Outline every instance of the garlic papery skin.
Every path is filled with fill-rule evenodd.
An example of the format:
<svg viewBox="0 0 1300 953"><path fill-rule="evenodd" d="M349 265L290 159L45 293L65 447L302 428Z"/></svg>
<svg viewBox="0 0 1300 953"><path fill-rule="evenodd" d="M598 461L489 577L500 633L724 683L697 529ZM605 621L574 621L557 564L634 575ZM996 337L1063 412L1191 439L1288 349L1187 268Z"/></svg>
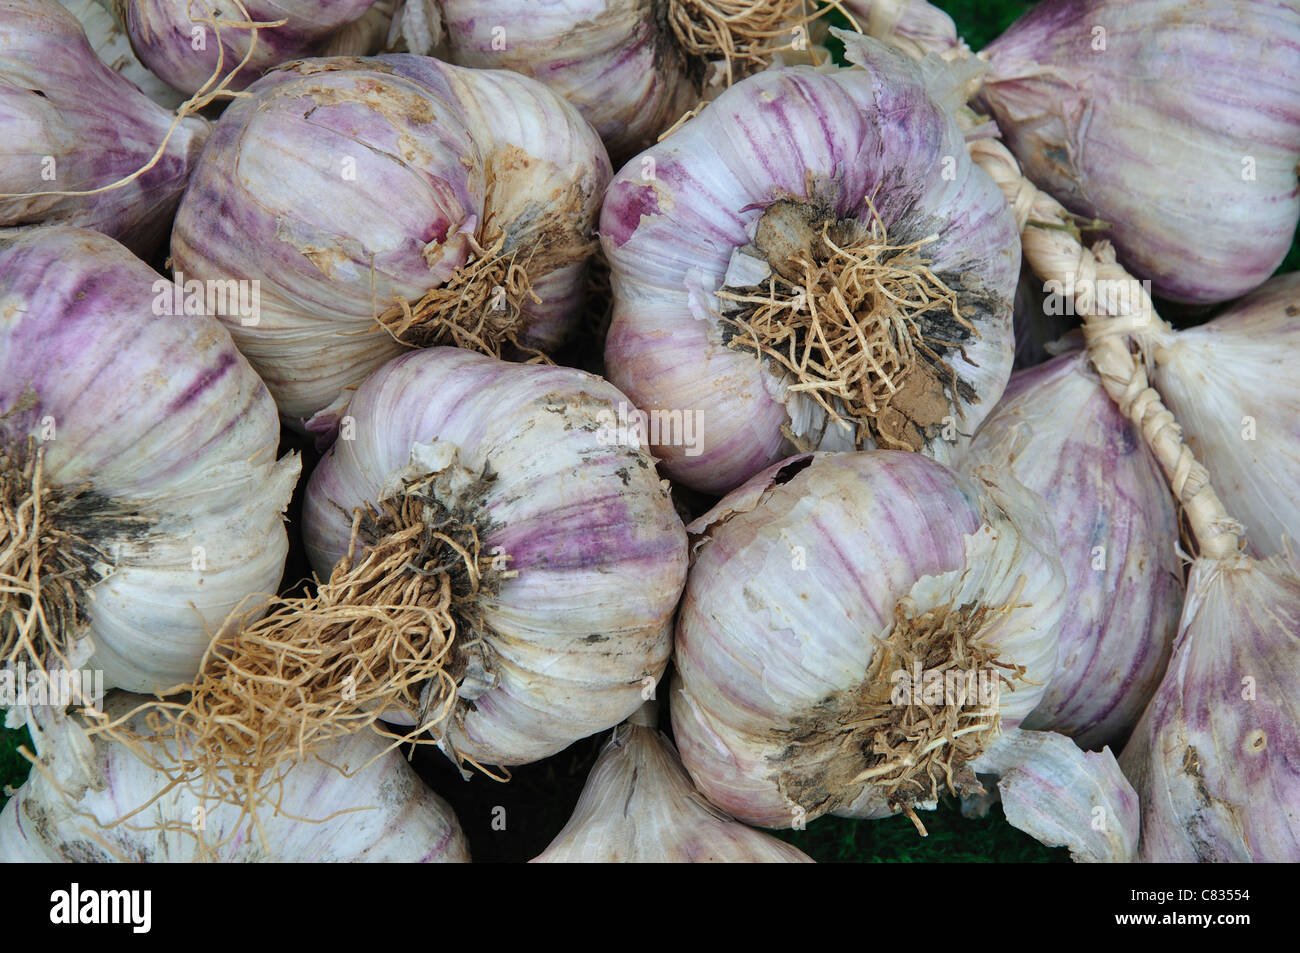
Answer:
<svg viewBox="0 0 1300 953"><path fill-rule="evenodd" d="M866 38L840 32L854 67L828 71L805 67L770 69L740 82L616 175L602 210L601 242L612 269L614 312L604 354L610 378L650 415L701 420L705 439L694 447L670 431L653 448L673 480L709 493L724 493L797 449L912 448L944 460L997 402L1009 376L1013 353L1011 310L1019 268L1019 247L1014 218L994 183L970 162L956 121L932 99L920 70L900 54Z"/></svg>
<svg viewBox="0 0 1300 953"><path fill-rule="evenodd" d="M268 74L224 112L177 215L171 246L174 268L188 279L245 279L260 283L260 313L256 321L227 320L236 342L268 384L287 423L297 427L409 347L450 342L497 352L517 345L546 351L557 347L576 329L598 208L611 171L599 138L570 105L538 83L511 73L453 67L426 57L403 54L367 59L339 58L301 61Z"/></svg>
<svg viewBox="0 0 1300 953"><path fill-rule="evenodd" d="M1073 861L1091 863L1123 863L1135 861L1139 838L1139 799L1108 747L1098 752L1085 752L1061 734L1014 729L996 739L974 765L978 771L998 775L997 789L1007 822L1048 846L1068 846Z"/></svg>
<svg viewBox="0 0 1300 953"><path fill-rule="evenodd" d="M38 759L29 777L0 813L0 862L131 863L218 862L470 862L467 841L449 804L425 787L401 753L370 732L350 735L293 767L276 787L278 804L260 806L256 819L210 797L200 786L181 784L168 788L168 777L150 765L150 759L163 760L156 740L137 753L88 729L74 717L44 708L29 720ZM105 714L114 719L128 715L148 699L116 692L105 702ZM144 714L136 714L128 724L148 738Z"/></svg>
<svg viewBox="0 0 1300 953"><path fill-rule="evenodd" d="M1033 496L1000 474L1005 490L984 473L974 482L919 454L895 451L811 455L776 465L733 493L688 528L700 538L677 622L671 707L675 741L696 787L718 806L743 822L769 827L793 827L825 814L871 818L932 807L948 784L959 794L982 790L967 764L1000 729L1015 727L1040 701L1056 664L1058 625L1067 590L1050 525L1034 512Z"/></svg>
<svg viewBox="0 0 1300 953"><path fill-rule="evenodd" d="M923 0L843 0L845 9L856 18L864 33L902 50L917 60L932 52L948 58L970 53L965 43L958 35L953 19L944 11Z"/></svg>
<svg viewBox="0 0 1300 953"><path fill-rule="evenodd" d="M1257 561L1244 556L1222 559L1197 559L1191 567L1186 603L1168 672L1119 760L1138 793L1142 804L1140 859L1147 862L1300 862L1300 566L1293 556Z"/></svg>
<svg viewBox="0 0 1300 953"><path fill-rule="evenodd" d="M1283 274L1272 279L1254 293L1233 304L1207 324L1175 332L1153 325L1146 347L1153 360L1152 380L1183 429L1186 441L1213 476L1215 486L1229 512L1244 525L1251 554L1265 557L1283 554L1300 540L1300 403L1296 395L1294 364L1300 349L1300 274Z"/></svg>
<svg viewBox="0 0 1300 953"><path fill-rule="evenodd" d="M447 753L483 764L523 764L554 754L578 739L611 727L635 711L664 670L671 648L672 618L686 577L686 534L651 458L617 422L629 400L603 380L573 369L511 364L459 349L435 348L408 354L384 367L359 388L346 409L347 428L313 473L303 507L304 540L314 568L324 578L349 551L354 509L431 495L434 522L450 520L447 535L477 539L481 577L474 592L455 584L449 610L455 622L444 667L455 687L455 695L425 707L453 709L437 726ZM412 708L397 720L424 721Z"/></svg>
<svg viewBox="0 0 1300 953"><path fill-rule="evenodd" d="M28 668L60 660L102 672L105 685L152 692L193 678L213 634L257 614L279 583L288 546L282 518L300 469L296 454L276 461L279 430L271 396L217 321L202 314L170 313L177 289L111 239L90 230L52 227L27 229L0 247L0 575L4 580L0 664L23 661ZM45 626L31 616L31 592L38 590ZM32 522L29 508L39 482L42 516Z"/></svg>
<svg viewBox="0 0 1300 953"><path fill-rule="evenodd" d="M150 254L164 241L174 211L210 128L205 120L189 116L177 124L155 164L128 183L108 188L150 164L176 118L99 60L74 16L53 0L7 0L0 9L0 227L46 223L90 227L106 233L141 254Z"/></svg>
<svg viewBox="0 0 1300 953"><path fill-rule="evenodd" d="M1191 16L1184 0L1043 0L982 52L991 67L982 95L1027 176L1078 215L1101 219L1126 268L1165 298L1198 304L1227 301L1260 286L1281 262L1291 244L1300 213L1300 12L1291 0L1216 0L1198 5Z"/></svg>
<svg viewBox="0 0 1300 953"><path fill-rule="evenodd" d="M268 69L291 60L314 54L332 35L365 16L375 0L113 0L130 38L131 45L143 63L165 82L189 95L198 91L215 78L233 74L228 89L243 90Z"/></svg>
<svg viewBox="0 0 1300 953"><path fill-rule="evenodd" d="M534 863L812 863L811 859L797 848L733 820L696 792L670 740L653 727L629 722L618 726L593 767L570 821Z"/></svg>
<svg viewBox="0 0 1300 953"><path fill-rule="evenodd" d="M160 79L146 68L135 55L126 32L111 11L111 0L58 0L61 4L78 19L91 45L105 65L127 78L152 100L167 109L176 109L187 96Z"/></svg>
<svg viewBox="0 0 1300 953"><path fill-rule="evenodd" d="M1119 413L1089 364L1086 352L1075 351L1013 376L1003 398L973 439L958 469L986 466L1010 472L1017 481L1041 497L1054 527L1070 598L1061 619L1059 664L1046 694L1023 724L1071 736L1085 749L1124 741L1162 677L1182 606L1182 567L1178 555L1179 523L1166 481L1137 429Z"/></svg>

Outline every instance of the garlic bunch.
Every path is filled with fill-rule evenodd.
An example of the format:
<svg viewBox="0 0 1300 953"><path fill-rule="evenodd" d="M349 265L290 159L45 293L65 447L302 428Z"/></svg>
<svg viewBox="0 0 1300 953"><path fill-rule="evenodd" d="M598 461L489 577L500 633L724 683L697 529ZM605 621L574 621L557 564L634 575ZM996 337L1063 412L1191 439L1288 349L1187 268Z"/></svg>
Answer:
<svg viewBox="0 0 1300 953"><path fill-rule="evenodd" d="M229 84L229 89L241 90L273 66L318 52L334 34L366 16L376 0L114 0L118 16L129 34L131 45L143 63L163 81L188 94L196 93L216 76L225 76L244 64Z"/></svg>
<svg viewBox="0 0 1300 953"><path fill-rule="evenodd" d="M1136 859L1139 837L1139 799L1108 748L1098 752L1084 752L1062 734L1014 729L995 740L974 764L978 771L998 775L997 789L1007 822L1048 846L1068 846L1074 862L1130 862Z"/></svg>
<svg viewBox="0 0 1300 953"><path fill-rule="evenodd" d="M0 7L0 180L0 226L54 223L94 228L117 239L141 254L150 254L164 239L192 168L209 133L209 123L195 116L179 120L98 59L76 18L54 0L6 0ZM115 184L137 173L134 179L119 186Z"/></svg>
<svg viewBox="0 0 1300 953"><path fill-rule="evenodd" d="M522 9L515 0L439 0L449 60L467 66L509 69L533 77L574 103L601 135L615 159L620 161L653 144L657 136L703 99L777 60L808 59L825 30L819 5L803 0L541 0Z"/></svg>
<svg viewBox="0 0 1300 953"><path fill-rule="evenodd" d="M1142 801L1141 859L1150 862L1300 862L1300 561L1288 556L1260 562L1243 556L1199 558L1192 566L1186 603L1169 670L1119 760Z"/></svg>
<svg viewBox="0 0 1300 953"><path fill-rule="evenodd" d="M129 38L124 29L113 14L110 0L59 0L60 4L76 17L99 58L111 69L127 78L152 100L167 109L175 109L185 100L186 96L157 77L140 62L131 48Z"/></svg>
<svg viewBox="0 0 1300 953"><path fill-rule="evenodd" d="M1183 428L1188 443L1213 476L1214 484L1229 512L1243 523L1252 554L1268 557L1294 551L1300 543L1300 403L1296 400L1295 367L1300 354L1300 274L1292 273L1275 277L1254 293L1233 304L1207 324L1176 332L1157 320L1149 324L1143 339L1153 362L1152 380Z"/></svg>
<svg viewBox="0 0 1300 953"><path fill-rule="evenodd" d="M584 863L813 862L797 848L736 822L707 801L694 789L670 740L654 728L653 720L639 710L629 721L617 727L591 771L570 821L534 863Z"/></svg>
<svg viewBox="0 0 1300 953"><path fill-rule="evenodd" d="M194 677L212 634L255 614L279 584L288 545L282 519L300 468L296 455L275 460L279 433L272 398L216 320L174 308L182 293L111 239L90 230L50 227L25 230L0 246L0 581L0 663L101 670L105 684L140 691L160 690Z"/></svg>
<svg viewBox="0 0 1300 953"><path fill-rule="evenodd" d="M876 451L796 457L757 476L688 528L701 537L678 618L671 703L675 739L695 784L711 801L740 820L769 827L793 826L827 813L868 819L933 807L943 787L963 794L981 790L970 765L1000 730L1015 727L1039 704L1053 672L1066 586L1051 527L1036 510L1042 503L1003 475L967 479L918 453Z"/></svg>
<svg viewBox="0 0 1300 953"><path fill-rule="evenodd" d="M1086 353L1075 351L1013 376L1001 402L981 425L959 467L989 466L1010 472L1017 481L1041 496L1054 527L1070 596L1061 620L1059 664L1047 692L1023 724L1070 735L1085 749L1122 741L1133 727L1164 672L1182 604L1182 571L1177 552L1179 523L1164 476L1133 425L1120 414L1089 365Z"/></svg>
<svg viewBox="0 0 1300 953"><path fill-rule="evenodd" d="M288 771L276 789L276 803L260 806L255 817L212 798L200 786L180 784L154 799L168 779L150 765L151 759L165 760L159 740L137 753L109 741L61 712L44 709L29 721L39 758L28 779L0 813L0 862L170 863L200 860L231 862L470 862L466 839L449 805L425 787L403 756L372 734L362 733L342 739ZM105 715L115 719L127 715L147 699L118 693L105 702ZM130 724L147 738L149 730L144 715L135 715Z"/></svg>
<svg viewBox="0 0 1300 953"><path fill-rule="evenodd" d="M535 81L508 73L457 68L423 56L394 55L368 59L339 58L304 61L275 70L228 108L213 133L177 215L171 246L173 266L189 280L257 280L262 291L259 321L227 321L232 336L271 389L285 418L294 426L343 397L381 364L414 345L453 343L497 352L515 345L549 351L574 330L583 297L586 261L596 245L590 236L610 170L602 144L573 108Z"/></svg>
<svg viewBox="0 0 1300 953"><path fill-rule="evenodd" d="M601 242L612 269L614 312L605 350L610 379L662 424L651 442L673 479L704 492L723 493L796 450L883 448L920 450L941 459L980 423L1002 393L1012 364L1011 308L1020 264L1015 223L998 189L968 158L961 131L943 107L959 77L935 73L927 78L901 55L872 40L837 31L855 67L826 71L801 66L764 71L734 86L663 141L623 168L610 186L601 218ZM677 421L695 422L703 437L689 441Z"/></svg>

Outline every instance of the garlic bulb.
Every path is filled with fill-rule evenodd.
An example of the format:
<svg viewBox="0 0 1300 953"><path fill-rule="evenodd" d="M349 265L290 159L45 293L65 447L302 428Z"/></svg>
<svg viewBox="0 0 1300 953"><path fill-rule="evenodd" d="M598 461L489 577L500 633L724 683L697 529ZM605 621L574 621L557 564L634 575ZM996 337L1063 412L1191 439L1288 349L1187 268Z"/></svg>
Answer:
<svg viewBox="0 0 1300 953"><path fill-rule="evenodd" d="M372 734L361 733L342 739L288 771L276 790L277 803L260 806L256 819L210 797L199 786L180 784L153 799L168 781L148 761L159 756L158 741L139 754L87 730L72 717L45 708L29 721L40 761L0 815L0 862L169 863L202 860L227 862L470 862L466 839L450 806L423 785L403 756ZM147 699L118 693L107 700L104 713L111 718L125 716ZM149 733L142 714L130 722L143 736Z"/></svg>
<svg viewBox="0 0 1300 953"><path fill-rule="evenodd" d="M1141 860L1151 862L1224 861L1300 862L1300 617L1300 564L1293 556L1260 562L1246 557L1200 558L1192 566L1182 621L1167 674L1119 761L1142 801Z"/></svg>
<svg viewBox="0 0 1300 953"><path fill-rule="evenodd" d="M1085 752L1060 734L1014 729L997 738L974 764L978 771L999 775L997 787L1007 822L1049 846L1068 846L1073 861L1121 863L1135 861L1139 837L1139 799L1108 748L1098 752Z"/></svg>
<svg viewBox="0 0 1300 953"><path fill-rule="evenodd" d="M700 87L688 78L688 62L653 3L643 0L548 0L525 12L510 0L440 0L450 61L467 66L509 69L533 77L573 103L601 136L614 158L623 159L654 143L655 137L700 100Z"/></svg>
<svg viewBox="0 0 1300 953"><path fill-rule="evenodd" d="M674 480L710 493L725 492L797 449L906 448L946 459L954 442L971 433L996 402L1009 376L1013 352L1011 312L1020 259L1014 220L994 183L970 162L957 123L934 101L915 65L877 42L839 31L855 67L826 72L802 66L764 71L738 84L615 176L602 211L600 240L613 272L614 312L605 352L610 377L643 410L662 422L653 448ZM698 422L695 440L673 422Z"/></svg>
<svg viewBox="0 0 1300 953"><path fill-rule="evenodd" d="M1000 730L1017 726L1041 700L1056 663L1058 624L1065 601L1065 580L1050 526L1034 509L1042 503L1004 476L982 471L974 482L919 454L891 450L796 457L752 479L688 528L701 537L678 618L671 699L674 733L683 761L697 786L712 802L742 821L770 827L786 827L827 814L873 818L934 807L941 787L964 793L981 789L968 764Z"/></svg>
<svg viewBox="0 0 1300 953"><path fill-rule="evenodd" d="M767 834L745 827L716 808L695 790L671 742L650 723L637 716L616 728L592 769L570 821L534 863L584 863L813 862L803 852Z"/></svg>
<svg viewBox="0 0 1300 953"><path fill-rule="evenodd" d="M1294 107L1300 96L1300 12L1292 0L1212 0L1198 5L1191 17L1183 0L1043 0L982 52L991 68L982 95L1027 176L1078 215L1101 219L1126 268L1168 299L1201 304L1230 300L1258 287L1279 265L1291 244L1300 215L1300 112Z"/></svg>
<svg viewBox="0 0 1300 953"><path fill-rule="evenodd" d="M138 59L131 48L128 36L113 14L110 0L58 0L64 7L77 18L99 58L111 69L126 77L152 100L167 109L176 109L187 97L161 80L146 68Z"/></svg>
<svg viewBox="0 0 1300 953"><path fill-rule="evenodd" d="M270 67L314 53L335 33L365 16L376 0L113 0L134 50L144 64L168 84L188 94L195 93L217 76L227 76L243 64L227 88L242 90ZM258 30L255 24L269 24Z"/></svg>
<svg viewBox="0 0 1300 953"><path fill-rule="evenodd" d="M352 437L339 440L314 471L303 507L304 537L313 566L324 578L349 551L355 509L370 507L386 515L364 529L362 540L406 534L420 512L452 527L425 542L429 564L477 565L451 581L450 625L430 634L430 640L450 645L441 668L449 674L455 693L440 700L451 709L445 727L445 750L484 764L517 764L538 760L628 717L663 671L670 651L672 617L686 577L686 534L650 457L616 421L628 399L600 379L573 369L510 364L458 349L438 348L406 355L381 369L359 389L347 407ZM420 597L435 607L440 597L435 574ZM392 577L405 588L418 580L404 566L399 564ZM465 559L468 548L479 554L477 561Z"/></svg>
<svg viewBox="0 0 1300 953"><path fill-rule="evenodd" d="M1264 557L1283 554L1300 542L1300 408L1297 404L1294 370L1300 346L1300 273L1276 276L1250 296L1234 303L1208 324L1175 332L1161 322L1151 322L1145 342L1154 363L1152 379L1184 430L1189 445L1213 476L1215 485L1229 511L1244 524L1251 552Z"/></svg>
<svg viewBox="0 0 1300 953"><path fill-rule="evenodd" d="M0 8L0 151L0 227L45 223L90 227L110 235L141 254L151 253L161 242L209 130L207 121L187 116L172 129L176 118L99 60L75 17L53 0L6 0ZM139 171L138 177L118 187L113 184ZM166 144L156 162L145 170L165 140Z"/></svg>
<svg viewBox="0 0 1300 953"><path fill-rule="evenodd" d="M0 580L0 664L87 666L102 671L105 684L142 692L165 688L194 677L212 634L256 613L279 582L288 545L282 519L300 468L296 455L275 460L279 433L271 396L215 319L172 309L181 292L108 237L89 230L51 227L25 230L0 248Z"/></svg>
<svg viewBox="0 0 1300 953"><path fill-rule="evenodd" d="M1182 570L1177 551L1180 524L1160 468L1133 425L1120 414L1089 365L1086 352L1072 352L1033 369L1013 375L1001 402L977 432L960 467L989 466L1010 471L1017 481L1041 496L1054 527L1071 599L1061 618L1059 664L1046 694L1023 724L1070 735L1085 749L1122 741L1133 727L1164 672L1182 604Z"/></svg>
<svg viewBox="0 0 1300 953"><path fill-rule="evenodd" d="M257 83L224 113L178 212L170 249L176 273L203 280L245 279L260 282L261 306L258 322L226 321L236 342L268 384L286 420L295 426L331 404L408 346L450 342L497 352L514 344L549 351L576 328L595 219L610 170L601 142L571 106L532 80L504 72L463 69L406 54L364 59L311 60L280 68Z"/></svg>

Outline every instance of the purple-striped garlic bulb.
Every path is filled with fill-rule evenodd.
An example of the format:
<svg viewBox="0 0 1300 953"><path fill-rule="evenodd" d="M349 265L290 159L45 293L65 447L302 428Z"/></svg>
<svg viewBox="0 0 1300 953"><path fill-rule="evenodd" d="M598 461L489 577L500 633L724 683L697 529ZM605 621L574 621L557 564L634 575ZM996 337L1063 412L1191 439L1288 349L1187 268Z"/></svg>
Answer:
<svg viewBox="0 0 1300 953"><path fill-rule="evenodd" d="M1164 672L1182 605L1182 569L1178 554L1179 525L1172 499L1160 468L1134 426L1120 414L1089 364L1086 352L1075 351L1013 376L1000 403L983 423L958 466L964 470L987 466L1010 472L1018 482L1041 496L1054 527L1070 596L1061 619L1059 659L1055 675L1035 710L1025 719L1024 726L1067 734L1086 749L1122 742L1137 721Z"/></svg>
<svg viewBox="0 0 1300 953"><path fill-rule="evenodd" d="M1300 563L1293 555L1260 561L1245 556L1201 557L1192 564L1184 610L1168 671L1119 760L1142 803L1140 859L1149 862L1300 862Z"/></svg>
<svg viewBox="0 0 1300 953"><path fill-rule="evenodd" d="M1252 294L1236 302L1206 324L1176 332L1161 322L1151 322L1143 344L1153 363L1152 380L1184 430L1185 440L1213 476L1214 485L1229 512L1244 525L1250 553L1265 557L1294 552L1300 543L1300 402L1297 398L1295 367L1300 357L1300 272L1276 276Z"/></svg>
<svg viewBox="0 0 1300 953"><path fill-rule="evenodd" d="M1288 252L1300 215L1300 12L1293 0L1209 0L1190 11L1185 0L1042 0L982 52L990 67L980 101L991 111L1027 176L1080 216L1098 219L1126 268L1165 298L1199 304L1227 301L1262 285Z"/></svg>
<svg viewBox="0 0 1300 953"><path fill-rule="evenodd" d="M75 717L44 708L29 721L39 764L0 813L0 863L63 863L294 862L335 863L358 862L446 863L470 861L466 839L450 806L423 784L402 754L371 733L361 732L338 740L288 771L276 789L275 800L245 814L194 782L168 787L168 777L154 767L172 759L161 749L172 740L151 739L140 753L94 732ZM129 716L148 701L145 697L114 693L105 703L104 714L113 719ZM137 713L128 722L143 737L150 737L145 714Z"/></svg>
<svg viewBox="0 0 1300 953"><path fill-rule="evenodd" d="M653 719L640 710L616 729L594 764L569 822L534 863L812 863L802 851L765 833L740 824L713 805L694 788L671 741L654 727ZM658 706L652 701L645 704L651 711Z"/></svg>
<svg viewBox="0 0 1300 953"><path fill-rule="evenodd" d="M612 380L649 415L656 454L674 480L713 494L727 491L796 450L914 449L944 460L953 443L968 437L1001 395L1012 368L1011 308L1019 272L1020 248L1015 222L997 186L969 160L957 122L931 95L921 72L900 54L870 39L839 32L855 66L821 71L808 66L765 70L731 88L660 143L623 167L609 188L601 219L601 243L612 268L614 314L606 345L606 364ZM696 422L697 439L686 440L676 421ZM935 86L933 96L947 102L953 91ZM931 73L930 83L946 82L945 73Z"/></svg>
<svg viewBox="0 0 1300 953"><path fill-rule="evenodd" d="M55 0L3 0L0 4L0 227L48 223L95 228L147 256L164 242L174 212L211 126L204 120L190 115L174 126L176 117L99 59L76 18ZM139 172L130 182L114 185Z"/></svg>
<svg viewBox="0 0 1300 953"><path fill-rule="evenodd" d="M968 479L920 454L893 450L799 456L769 469L733 492L688 528L699 540L677 623L671 708L675 740L695 785L715 804L741 821L768 827L798 826L826 813L869 819L933 808L942 789L961 794L983 791L970 764L1000 731L1015 727L1039 704L1056 664L1058 623L1067 594L1051 526L1037 511L1042 503L1002 474Z"/></svg>
<svg viewBox="0 0 1300 953"><path fill-rule="evenodd" d="M437 0L446 37L445 54L450 61L469 66L511 69L539 80L573 103L600 133L615 160L622 160L654 144L656 137L702 100L771 63L830 59L817 45L825 35L824 6L805 0L538 0L523 7L515 0Z"/></svg>
<svg viewBox="0 0 1300 953"><path fill-rule="evenodd" d="M610 170L600 139L571 106L537 82L506 72L457 68L420 55L395 55L366 59L338 58L302 61L271 72L228 108L216 128L178 212L170 250L179 280L256 280L260 288L260 315L226 321L235 341L266 381L286 421L296 426L349 393L379 366L410 347L449 342L496 352L516 346L547 351L559 346L577 326L594 226ZM326 415L316 425L329 432L335 419Z"/></svg>
<svg viewBox="0 0 1300 953"><path fill-rule="evenodd" d="M407 354L382 368L358 390L347 407L341 436L314 471L304 505L303 528L308 554L321 578L329 577L349 554L407 552L368 591L397 587L419 611L436 613L428 641L441 652L436 679L388 702L387 714L422 723L428 711L444 711L439 727L447 753L483 764L519 764L549 756L581 738L613 726L636 710L664 670L671 647L672 620L686 573L686 533L649 455L617 421L629 400L600 378L567 368L511 364L459 349L437 348Z"/></svg>
<svg viewBox="0 0 1300 953"><path fill-rule="evenodd" d="M335 34L366 16L376 0L113 0L119 20L123 23L136 54L149 69L168 84L190 95L217 78L225 77L247 60L226 86L241 91L270 68L288 61L318 54ZM268 25L281 20L287 21L277 26Z"/></svg>
<svg viewBox="0 0 1300 953"><path fill-rule="evenodd" d="M59 226L28 229L0 244L0 596L0 665L98 670L105 686L147 693L193 679L212 636L258 615L279 584L288 546L282 518L299 472L297 455L276 459L279 430L272 397L217 320L173 309L179 290L111 239L94 231Z"/></svg>

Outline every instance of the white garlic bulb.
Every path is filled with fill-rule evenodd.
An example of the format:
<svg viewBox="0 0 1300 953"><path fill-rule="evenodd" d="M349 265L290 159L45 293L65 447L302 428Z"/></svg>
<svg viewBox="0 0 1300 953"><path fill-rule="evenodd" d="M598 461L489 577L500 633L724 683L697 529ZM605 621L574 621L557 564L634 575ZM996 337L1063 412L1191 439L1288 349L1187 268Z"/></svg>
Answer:
<svg viewBox="0 0 1300 953"><path fill-rule="evenodd" d="M105 684L148 693L193 679L212 636L259 614L279 583L288 546L282 518L300 470L296 454L276 460L279 430L270 394L215 318L174 309L182 291L106 236L84 229L53 227L26 230L0 246L0 576L6 583L0 627L1 662L81 664L102 671ZM37 593L41 619L31 610L30 594Z"/></svg>
<svg viewBox="0 0 1300 953"><path fill-rule="evenodd" d="M798 457L765 472L727 497L689 528L701 537L678 619L671 711L678 750L697 787L714 803L744 822L773 827L790 826L828 813L869 818L933 807L941 787L964 793L981 789L969 765L999 730L1016 726L1040 702L1056 663L1058 624L1067 593L1052 528L1034 508L1041 506L1025 488L982 471L974 483L922 455L894 450Z"/></svg>
<svg viewBox="0 0 1300 953"><path fill-rule="evenodd" d="M641 712L617 728L596 761L569 822L534 863L593 863L812 862L803 852L767 834L745 827L708 802L692 785L671 742Z"/></svg>
<svg viewBox="0 0 1300 953"><path fill-rule="evenodd" d="M255 818L213 797L198 784L181 784L168 788L168 776L153 769L147 759L159 757L161 743L148 744L142 754L90 732L72 716L44 708L28 719L39 760L25 784L15 793L0 815L0 862L169 863L199 860L230 862L470 862L466 839L450 806L424 785L402 755L370 732L345 737L293 767L275 787L276 802L257 805ZM116 720L147 702L143 697L117 693L107 700L103 714ZM136 714L129 723L143 737L149 736L144 714Z"/></svg>
<svg viewBox="0 0 1300 953"><path fill-rule="evenodd" d="M161 80L141 63L131 48L127 34L112 12L110 0L60 0L61 4L78 19L91 45L102 61L111 69L127 78L155 102L167 109L176 109L187 96Z"/></svg>

